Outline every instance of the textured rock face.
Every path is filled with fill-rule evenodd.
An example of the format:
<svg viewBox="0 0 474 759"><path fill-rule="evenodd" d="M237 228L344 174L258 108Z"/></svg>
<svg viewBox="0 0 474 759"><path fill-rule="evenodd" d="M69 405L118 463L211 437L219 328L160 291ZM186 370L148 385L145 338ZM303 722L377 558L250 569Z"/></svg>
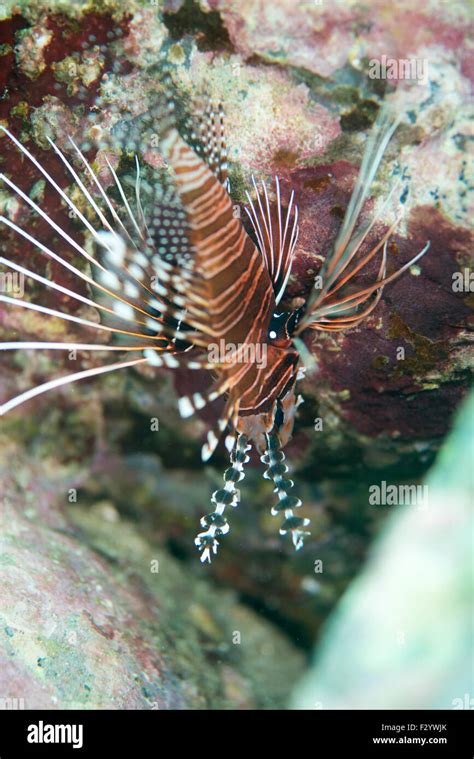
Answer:
<svg viewBox="0 0 474 759"><path fill-rule="evenodd" d="M70 181L44 138L49 134L65 149L68 135L87 143L102 179L108 182L103 151L96 152L95 143L120 118L141 114L156 98L157 78L165 62L170 67L181 101L192 111L191 98L199 88L222 100L226 112L231 187L237 210L243 205L252 177L268 180L278 173L286 198L294 188L300 212L300 237L289 289L289 299L305 298L339 228L359 167L365 139L390 80L369 77L371 61L385 58L426 61L429 83L413 85L417 116L400 126L374 186L372 206L389 193L391 164L406 180L405 214L390 244L390 265L397 268L431 240L431 251L401 279L387 288L377 309L362 327L345 334L316 334L305 341L317 364L299 387L304 396L294 439L287 451L313 527L313 540L296 556L281 543L269 509L271 490L255 466L242 485L242 507L232 514L231 533L217 561L209 568L198 567L192 539L228 459L223 450L203 469L198 451L214 411L181 422L176 411L177 392L205 387L207 378L149 370L108 377L37 399L1 423L6 437L25 451L8 507L14 510L8 548L18 562L13 536L23 531L30 571L10 574L10 587L34 591L38 600L33 606L17 606L12 595L4 649L9 675L36 704L72 702L100 706L106 680L117 669L114 706L194 706L226 704L226 692L236 693L233 703L269 705L248 672L257 663L222 661L219 647L231 628L207 649L193 626L185 626L186 608L197 603L199 624L219 625L205 604L215 592L211 582L238 591L244 603L268 618L306 648L360 564L385 514L367 507L367 486L380 480L416 482L432 461L468 385L467 322L473 294L465 287L453 290L453 276L470 265L472 199L467 149L472 136L467 103L471 64L468 54L468 11L461 2L396 3L379 0L364 6L349 2L151 2L51 3L38 2L2 3L0 24L1 84L0 121L25 140L62 188ZM81 228L29 164L0 137L2 168L80 243L84 238ZM70 359L58 354L2 356L1 399L71 369ZM4 339L59 340L83 336L72 326L15 309L0 309ZM2 230L9 258L87 296L67 270L40 257L28 243ZM1 210L48 244L59 244L44 221L26 213L2 186L0 193ZM42 490L46 472L61 472L61 493L77 488L78 505L71 507L81 531L58 513L58 500ZM94 320L98 315L67 297L29 283L27 298ZM174 615L161 607L172 596L180 608L184 653L170 646L166 631ZM40 632L41 646L27 630L44 629L47 581L58 625L51 634ZM385 211L367 247L393 223L396 203ZM149 573L150 535L159 547L160 575ZM266 675L277 677L283 658L272 649ZM242 606L235 607L251 629L264 630ZM99 97L101 105L93 127L84 116ZM84 651L65 645L70 631L84 642ZM131 166L115 152L110 159L126 175ZM93 358L77 357L71 371L92 366ZM218 594L224 618L235 603ZM289 649L289 678L296 672L298 657ZM272 684L275 704L284 699L284 688ZM37 518L23 515L32 497ZM182 670L192 690L175 682ZM127 545L137 546L138 569ZM51 648L65 657L56 666ZM29 556L32 545L38 546L38 560ZM78 266L77 256L68 248L69 260ZM60 564L52 573L52 550ZM127 572L139 578L128 587ZM148 610L150 593L158 609ZM121 548L109 555L114 539ZM210 583L197 590L201 576Z"/></svg>
<svg viewBox="0 0 474 759"><path fill-rule="evenodd" d="M290 688L302 670L303 658L283 635L237 601L233 593L214 589L201 575L189 573L162 548L147 539L127 520L123 520L111 502L102 501L86 509L74 505L74 488L63 489L71 472L54 467L29 467L22 454L12 446L4 447L1 476L4 489L0 523L1 581L0 636L0 699L17 699L27 708L90 709L277 708L286 704ZM13 456L18 465L14 473L9 466Z"/></svg>
<svg viewBox="0 0 474 759"><path fill-rule="evenodd" d="M469 402L462 406L455 429L423 486L424 497L416 506L398 507L382 539L377 542L366 567L356 583L344 596L326 628L313 666L295 691L293 702L294 708L315 709L381 709L470 709L472 658L471 622L472 590L472 421L474 417L474 396Z"/></svg>

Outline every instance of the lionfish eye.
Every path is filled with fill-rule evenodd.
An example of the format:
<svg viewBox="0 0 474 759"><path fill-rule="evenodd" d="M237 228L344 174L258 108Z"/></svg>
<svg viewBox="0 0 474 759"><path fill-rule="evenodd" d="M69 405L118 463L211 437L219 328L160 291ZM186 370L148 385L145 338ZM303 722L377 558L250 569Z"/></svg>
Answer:
<svg viewBox="0 0 474 759"><path fill-rule="evenodd" d="M287 324L288 314L284 312L282 313L274 313L270 322L268 330L268 340L277 340L286 339L288 336L286 326Z"/></svg>
<svg viewBox="0 0 474 759"><path fill-rule="evenodd" d="M298 309L290 312L289 311L273 314L268 330L268 338L270 341L287 340L291 338L294 334L303 313L303 308Z"/></svg>

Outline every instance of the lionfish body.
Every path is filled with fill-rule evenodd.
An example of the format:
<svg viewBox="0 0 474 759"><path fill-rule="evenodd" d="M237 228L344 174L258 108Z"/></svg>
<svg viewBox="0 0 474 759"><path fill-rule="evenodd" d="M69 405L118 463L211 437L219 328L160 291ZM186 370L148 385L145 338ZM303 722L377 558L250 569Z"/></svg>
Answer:
<svg viewBox="0 0 474 759"><path fill-rule="evenodd" d="M207 369L215 379L209 391L179 398L179 412L185 417L222 397L226 400L220 419L203 447L203 460L208 460L223 434L230 453L230 467L225 471L223 487L212 494L213 511L201 520L202 529L195 541L204 562L217 552L218 538L230 530L224 511L239 504L240 492L236 486L242 480L252 443L267 466L264 476L272 481L277 498L271 513L283 517L279 534L290 534L296 550L302 546L309 520L296 514L302 502L293 494L282 448L291 437L298 400L295 387L302 366L298 342L305 329L345 329L358 325L376 306L384 285L421 257L428 246L393 275L386 276L386 248L393 226L372 250L356 263L354 259L376 219L354 230L375 173L396 124L384 111L367 146L359 176L340 232L322 270L323 286L313 291L305 308L293 313L279 310L289 276L298 236L298 213L292 192L285 214L282 208L279 182L276 178L276 220L264 184L246 209L253 232L251 237L235 212L228 190L222 110L211 107L203 112L197 128L204 148L200 156L175 126L172 102L146 115L142 125L150 122L159 135L159 150L172 172L173 183L170 191L157 187L152 191L151 210L146 214L142 204L138 159L134 212L115 170L108 164L123 205L121 215L104 190L90 164L70 139L83 178L51 140L51 145L96 216L98 224L94 227L40 164L7 130L3 130L57 191L86 228L103 255L92 256L68 236L47 214L6 176L0 177L71 246L90 263L91 275L85 274L8 218L0 217L7 226L34 244L38 251L70 269L97 293L97 300L87 299L22 267L19 263L0 258L1 264L99 309L104 321L100 324L1 295L1 301L74 322L87 330L106 330L118 344L64 343L4 343L1 348L98 350L139 353L139 357L54 379L16 397L0 407L2 414L44 391L84 378L145 362L167 368ZM379 251L382 259L377 280L370 286L345 295L339 292ZM210 359L210 347L227 346L226 355Z"/></svg>

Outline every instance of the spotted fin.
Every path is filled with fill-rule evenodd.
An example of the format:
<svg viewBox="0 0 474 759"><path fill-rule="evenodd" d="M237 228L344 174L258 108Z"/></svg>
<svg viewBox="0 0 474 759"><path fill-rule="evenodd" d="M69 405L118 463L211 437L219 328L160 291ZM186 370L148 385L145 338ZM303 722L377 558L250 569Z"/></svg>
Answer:
<svg viewBox="0 0 474 759"><path fill-rule="evenodd" d="M193 115L189 121L187 130L183 132L183 138L206 163L222 185L228 188L228 176L227 151L224 120L225 116L222 102L215 100L205 95L194 100L192 109Z"/></svg>

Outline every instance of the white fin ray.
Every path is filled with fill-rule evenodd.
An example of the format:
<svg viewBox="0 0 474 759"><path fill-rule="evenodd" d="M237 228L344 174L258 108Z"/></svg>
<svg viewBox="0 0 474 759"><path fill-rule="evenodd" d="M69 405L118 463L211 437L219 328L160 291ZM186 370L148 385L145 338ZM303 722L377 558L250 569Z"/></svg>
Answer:
<svg viewBox="0 0 474 759"><path fill-rule="evenodd" d="M62 386L81 380L97 376L101 374L137 365L146 362L146 359L142 358L119 363L85 370L58 378L44 383L18 395L0 406L0 416L1 416L37 396Z"/></svg>
<svg viewBox="0 0 474 759"><path fill-rule="evenodd" d="M291 192L286 215L284 227L283 226L280 186L279 178L275 176L277 216L278 240L274 240L273 229L273 218L266 184L262 182L262 193L260 193L254 178L251 178L256 195L256 206L248 192L246 193L249 205L245 210L251 222L259 247L268 270L274 289L276 306L280 301L284 294L289 279L298 237L298 209L294 201L294 191ZM263 194L264 203L262 203L261 194Z"/></svg>

